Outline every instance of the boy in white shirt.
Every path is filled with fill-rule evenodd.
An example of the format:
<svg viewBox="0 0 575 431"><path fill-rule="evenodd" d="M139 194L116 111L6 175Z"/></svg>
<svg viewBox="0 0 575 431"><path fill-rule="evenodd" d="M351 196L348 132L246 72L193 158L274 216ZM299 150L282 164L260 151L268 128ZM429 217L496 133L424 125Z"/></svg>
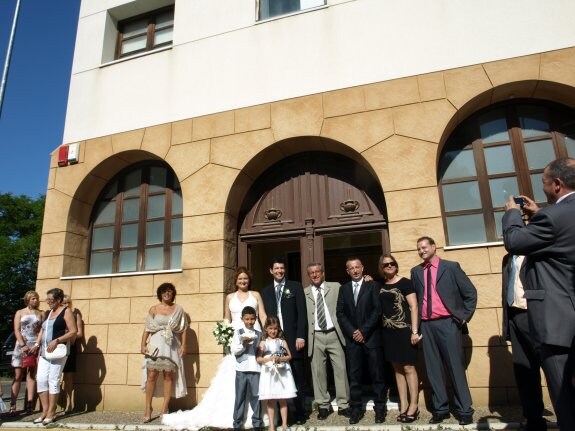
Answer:
<svg viewBox="0 0 575 431"><path fill-rule="evenodd" d="M244 422L245 402L249 402L253 412L252 419L252 424L255 430L259 430L263 425L261 414L260 402L258 397L260 370L260 364L256 362L257 353L257 349L261 339L261 332L254 329L254 325L257 318L255 309L250 306L245 306L242 311L242 319L244 327L235 330L231 345L231 352L235 355L236 359L235 400L233 419L233 430L239 430Z"/></svg>

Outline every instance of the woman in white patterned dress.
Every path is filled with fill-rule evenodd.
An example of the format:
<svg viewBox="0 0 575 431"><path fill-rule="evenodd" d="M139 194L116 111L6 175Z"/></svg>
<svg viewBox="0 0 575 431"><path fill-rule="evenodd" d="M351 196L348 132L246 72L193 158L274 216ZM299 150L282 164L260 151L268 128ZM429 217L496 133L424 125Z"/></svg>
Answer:
<svg viewBox="0 0 575 431"><path fill-rule="evenodd" d="M38 307L40 302L38 293L33 290L25 292L24 301L26 307L16 312L14 319L14 331L16 338L16 342L11 365L14 369L14 378L11 389L11 400L9 413L12 415L16 413L16 401L19 393L23 375L26 374L26 379L27 399L25 405L25 409L26 413L32 413L34 409L34 400L36 393L36 362L34 362L34 366L24 367L22 362L23 356L30 355L36 356L38 352L38 337L42 324L42 314Z"/></svg>
<svg viewBox="0 0 575 431"><path fill-rule="evenodd" d="M233 355L228 352L221 361L216 373L202 399L194 409L163 415L162 424L178 429L198 430L204 427L231 429L233 424L233 413L235 394L235 375L236 361ZM261 297L259 293L250 290L252 278L251 273L244 267L238 267L235 273L234 280L236 291L227 295L225 305L224 318L230 320L235 329L242 326L241 312L244 307L251 306L257 311L261 320L265 321L266 317ZM257 321L254 329L261 331L261 324ZM251 427L251 421L247 421L244 425L247 428ZM251 411L244 417L251 418Z"/></svg>

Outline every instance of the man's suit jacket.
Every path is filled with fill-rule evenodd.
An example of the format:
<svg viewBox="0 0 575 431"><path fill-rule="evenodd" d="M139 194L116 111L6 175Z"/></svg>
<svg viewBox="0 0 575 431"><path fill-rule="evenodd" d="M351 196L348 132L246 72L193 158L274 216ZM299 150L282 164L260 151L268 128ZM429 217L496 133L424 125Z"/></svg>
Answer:
<svg viewBox="0 0 575 431"><path fill-rule="evenodd" d="M367 282L364 280L361 286L358 296L357 305L354 304L353 289L352 281L345 283L340 289L337 304L336 314L342 331L345 338L346 345L356 343L353 339L353 332L358 328L363 335L365 342L365 346L369 348L377 348L382 347L381 330L382 323L381 321L382 309L379 297L380 285L374 281Z"/></svg>
<svg viewBox="0 0 575 431"><path fill-rule="evenodd" d="M339 294L340 284L336 282L326 282L324 284L324 300L326 305L341 345L345 346L345 340L336 315L337 301ZM308 331L308 356L311 357L313 352L315 321L315 314L316 302L313 293L314 285L309 285L304 290L306 300Z"/></svg>
<svg viewBox="0 0 575 431"><path fill-rule="evenodd" d="M528 304L528 315L535 338L539 343L570 347L575 334L575 194L572 194L559 203L547 206L534 214L527 225L524 224L519 210L513 209L505 212L502 222L505 247L511 254L526 255L524 267L525 277L524 282L525 294Z"/></svg>
<svg viewBox="0 0 575 431"><path fill-rule="evenodd" d="M285 280L281 302L281 309L283 324L282 328L287 343L293 358L297 359L304 357L304 349L297 351L295 347L296 338L306 339L307 331L307 320L305 299L303 289L300 283L293 281ZM262 291L262 298L267 316L278 316L277 301L273 282Z"/></svg>
<svg viewBox="0 0 575 431"><path fill-rule="evenodd" d="M439 259L436 283L436 289L439 296L447 309L457 320L462 321L469 322L474 314L477 302L477 293L476 289L458 263L446 260ZM424 291L424 262L411 269L411 278L417 293L420 318L422 311L422 306Z"/></svg>

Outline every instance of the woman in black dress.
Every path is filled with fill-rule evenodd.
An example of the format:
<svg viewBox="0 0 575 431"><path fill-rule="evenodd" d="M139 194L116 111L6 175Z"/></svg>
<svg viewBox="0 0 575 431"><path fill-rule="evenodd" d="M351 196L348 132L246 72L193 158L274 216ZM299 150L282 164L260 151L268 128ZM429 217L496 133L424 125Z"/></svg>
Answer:
<svg viewBox="0 0 575 431"><path fill-rule="evenodd" d="M408 423L415 421L419 415L418 403L419 383L416 369L417 355L417 344L421 338L418 333L418 305L415 291L411 281L398 275L398 265L396 259L390 255L384 255L379 258L379 272L384 279L384 283L380 291L380 299L383 311L382 319L383 323L383 338L385 359L393 364L400 401L400 414L396 420Z"/></svg>

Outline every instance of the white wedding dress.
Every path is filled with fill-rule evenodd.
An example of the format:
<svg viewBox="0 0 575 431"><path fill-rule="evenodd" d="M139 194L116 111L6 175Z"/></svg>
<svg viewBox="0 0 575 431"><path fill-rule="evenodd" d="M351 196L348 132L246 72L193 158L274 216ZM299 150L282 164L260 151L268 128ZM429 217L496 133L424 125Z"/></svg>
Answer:
<svg viewBox="0 0 575 431"><path fill-rule="evenodd" d="M227 353L222 360L209 386L202 399L194 409L184 411L180 410L174 413L162 415L162 424L177 429L198 430L205 427L233 429L233 414L235 398L235 369L236 361L233 355ZM245 306L253 306L257 313L258 307L257 299L249 292L248 298L243 302L237 299L237 291L230 301L229 307L232 319L232 323L235 328L242 327L241 312ZM245 416L244 428L252 428L252 412L251 407ZM266 426L270 423L264 413L266 407L262 405L262 416ZM261 326L257 320L254 328L261 331Z"/></svg>

